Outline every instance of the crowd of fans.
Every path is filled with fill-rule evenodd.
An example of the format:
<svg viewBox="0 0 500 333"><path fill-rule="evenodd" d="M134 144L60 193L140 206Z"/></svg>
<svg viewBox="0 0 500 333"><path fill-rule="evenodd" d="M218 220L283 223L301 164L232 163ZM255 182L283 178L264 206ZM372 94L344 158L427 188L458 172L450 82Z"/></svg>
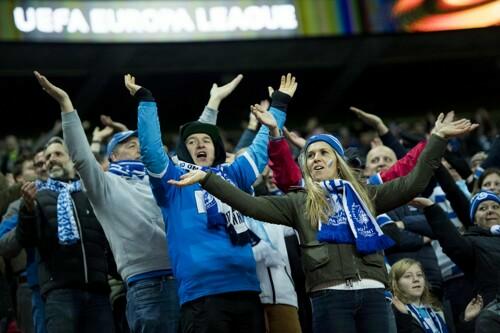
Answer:
<svg viewBox="0 0 500 333"><path fill-rule="evenodd" d="M137 104L137 131L105 115L93 131L80 118L67 93L38 72L34 74L43 90L60 105L54 105L55 126L36 140L7 135L0 143L0 332L342 332L434 332L500 332L500 139L494 121L486 110L478 110L472 120L457 118L453 111L436 116L428 115L411 122L386 122L376 115L351 106L355 126L321 125L312 117L302 129L286 128L287 110L299 85L292 74L282 76L276 90L269 88L269 97L250 107L249 121L237 139L216 127L220 103L238 87L243 75L222 86L213 83L207 104L197 120L182 125L172 144L164 142L153 92L142 86L128 73L124 78L125 87Z"/></svg>

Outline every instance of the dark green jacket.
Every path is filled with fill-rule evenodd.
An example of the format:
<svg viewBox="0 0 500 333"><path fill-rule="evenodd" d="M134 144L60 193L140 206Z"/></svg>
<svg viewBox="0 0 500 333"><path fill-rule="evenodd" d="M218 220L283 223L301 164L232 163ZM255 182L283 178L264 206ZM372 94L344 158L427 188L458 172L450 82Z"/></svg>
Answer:
<svg viewBox="0 0 500 333"><path fill-rule="evenodd" d="M214 174L208 174L201 182L204 189L236 209L243 214L266 222L290 226L297 230L300 236L303 250L303 261L306 278L306 288L309 292L313 290L337 285L345 282L350 279L357 280L364 278L377 280L387 285L387 276L382 253L363 255L357 252L354 245L345 244L322 243L317 241L317 229L311 226L305 212L306 192L303 190L289 193L283 196L266 196L254 197L238 189ZM447 142L438 136L432 135L429 141L413 171L408 175L383 184L378 186L367 186L368 192L373 201L377 215L386 212L410 201L424 190L433 174L433 170L438 167Z"/></svg>

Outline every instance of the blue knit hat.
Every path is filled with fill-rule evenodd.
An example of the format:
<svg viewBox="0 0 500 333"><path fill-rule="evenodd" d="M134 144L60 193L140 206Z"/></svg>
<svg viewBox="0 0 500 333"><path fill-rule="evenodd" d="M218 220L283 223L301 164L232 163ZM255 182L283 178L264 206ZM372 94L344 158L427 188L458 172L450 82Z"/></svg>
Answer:
<svg viewBox="0 0 500 333"><path fill-rule="evenodd" d="M307 151L308 146L313 143L321 141L325 142L331 146L340 156L344 157L344 150L341 143L340 142L336 137L330 134L318 134L312 136L308 138L304 147L304 151Z"/></svg>
<svg viewBox="0 0 500 333"><path fill-rule="evenodd" d="M489 191L484 190L479 192L475 195L472 197L470 207L470 215L471 221L474 221L474 217L478 207L482 202L490 200L500 204L500 198L496 193Z"/></svg>

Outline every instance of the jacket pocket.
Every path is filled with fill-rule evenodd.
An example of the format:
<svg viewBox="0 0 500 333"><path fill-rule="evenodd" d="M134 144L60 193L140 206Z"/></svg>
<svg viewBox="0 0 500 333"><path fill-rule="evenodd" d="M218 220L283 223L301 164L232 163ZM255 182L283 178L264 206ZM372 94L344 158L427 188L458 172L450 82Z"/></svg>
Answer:
<svg viewBox="0 0 500 333"><path fill-rule="evenodd" d="M373 254L368 254L362 257L362 261L365 265L375 267L383 267L384 265L384 261L383 256L378 253L371 253Z"/></svg>
<svg viewBox="0 0 500 333"><path fill-rule="evenodd" d="M303 259L304 267L307 271L311 272L321 267L326 265L329 261L328 248L326 244L317 242L310 243L301 245L303 252Z"/></svg>

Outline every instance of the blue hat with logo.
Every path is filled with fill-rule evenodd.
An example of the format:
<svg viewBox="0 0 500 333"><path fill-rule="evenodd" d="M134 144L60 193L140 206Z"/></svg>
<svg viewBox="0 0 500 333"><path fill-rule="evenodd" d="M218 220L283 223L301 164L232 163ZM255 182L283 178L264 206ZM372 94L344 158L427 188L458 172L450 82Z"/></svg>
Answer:
<svg viewBox="0 0 500 333"><path fill-rule="evenodd" d="M500 198L496 193L489 191L481 191L472 197L470 207L470 217L471 221L474 221L474 217L479 205L483 202L491 200L500 204Z"/></svg>
<svg viewBox="0 0 500 333"><path fill-rule="evenodd" d="M118 144L119 144L125 141L131 137L135 137L139 136L137 130L134 131L130 130L128 131L124 131L114 134L107 146L107 157L110 158L110 156L113 152Z"/></svg>
<svg viewBox="0 0 500 333"><path fill-rule="evenodd" d="M304 147L304 151L306 151L309 145L313 143L321 141L325 142L331 146L340 156L344 157L344 150L341 143L340 142L336 137L330 134L318 134L312 136L308 138Z"/></svg>

